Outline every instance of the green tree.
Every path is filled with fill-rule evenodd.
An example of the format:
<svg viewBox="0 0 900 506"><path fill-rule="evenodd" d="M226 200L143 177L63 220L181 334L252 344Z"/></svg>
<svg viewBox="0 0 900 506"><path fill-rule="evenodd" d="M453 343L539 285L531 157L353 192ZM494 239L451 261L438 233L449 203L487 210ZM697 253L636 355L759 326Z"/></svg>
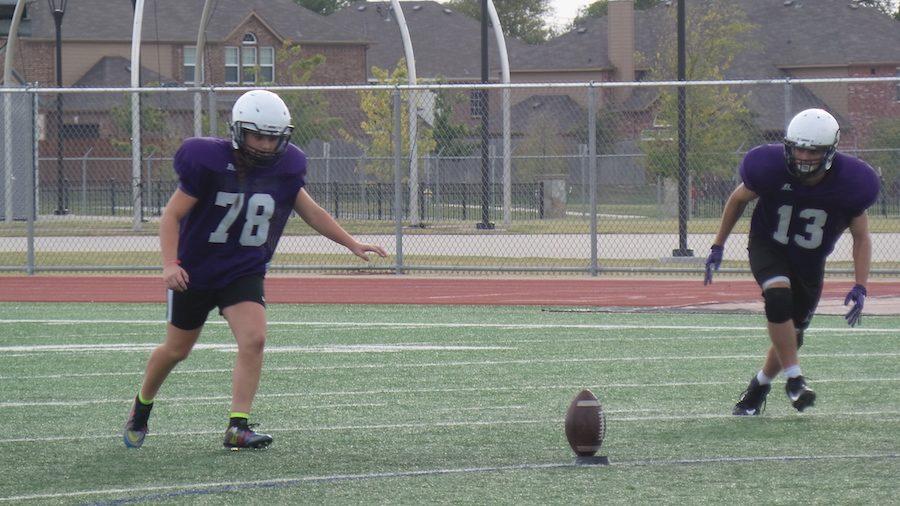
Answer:
<svg viewBox="0 0 900 506"><path fill-rule="evenodd" d="M467 156L473 153L476 145L473 139L475 132L473 128L463 123L453 122L453 114L456 106L466 101L466 97L460 93L449 90L439 90L435 96L433 130L435 145L435 153L442 157L458 157Z"/></svg>
<svg viewBox="0 0 900 506"><path fill-rule="evenodd" d="M168 156L176 151L184 138L178 134L173 135L173 125L178 123L166 109L158 107L151 107L143 104L140 110L141 148L143 155L157 156ZM119 152L130 153L132 146L132 121L131 94L126 94L123 102L128 105L116 106L110 109L110 115L114 132L110 139L110 145ZM159 83L150 83L146 86L159 86Z"/></svg>
<svg viewBox="0 0 900 506"><path fill-rule="evenodd" d="M752 119L743 94L732 90L729 86L686 86L686 110L684 115L688 153L688 169L695 174L715 174L726 176L732 174L738 160L737 152L754 140ZM698 9L686 22L687 43L686 80L721 80L739 52L754 49L748 35L755 26L746 21L746 15L739 11L729 11L726 6L710 1L705 10ZM657 106L656 125L663 127L644 137L641 143L649 173L673 177L678 171L678 149L676 129L678 122L677 90L666 87L660 96ZM659 44L662 49L655 59L659 64L654 77L661 80L671 79L676 75L677 49L674 30ZM670 26L675 26L674 13L672 21Z"/></svg>
<svg viewBox="0 0 900 506"><path fill-rule="evenodd" d="M294 2L301 6L318 14L327 16L345 7L354 3L365 1L366 0L294 0Z"/></svg>
<svg viewBox="0 0 900 506"><path fill-rule="evenodd" d="M592 3L579 9L577 16L573 21L571 27L573 27L583 23L590 18L595 18L607 16L608 11L608 6L609 0L597 0ZM656 6L665 1L663 0L635 0L634 7L637 10L646 10Z"/></svg>
<svg viewBox="0 0 900 506"><path fill-rule="evenodd" d="M598 153L607 153L612 152L615 144L623 138L622 133L617 129L622 125L629 123L630 119L625 114L606 109L602 109L597 112L596 116L595 139L596 149ZM583 122L574 128L571 133L578 143L587 145L589 141L589 130L588 125Z"/></svg>
<svg viewBox="0 0 900 506"><path fill-rule="evenodd" d="M544 21L549 15L551 8L548 0L496 0L494 4L505 35L512 36L531 44L545 42L552 33ZM446 5L460 12L479 20L481 19L481 0L450 0Z"/></svg>
<svg viewBox="0 0 900 506"><path fill-rule="evenodd" d="M359 91L360 107L367 118L361 122L360 128L367 138L361 139L349 132L344 132L345 139L358 145L366 154L367 161L363 167L363 172L381 182L392 181L394 172L393 159L394 150L393 105L393 92L389 90L372 90L370 91ZM376 67L372 68L373 77L381 84L406 84L408 79L405 60L401 58L393 72ZM419 123L417 130L416 152L419 157L432 152L436 145L432 129ZM404 104L401 108L401 122L402 156L408 159L410 150L409 141L409 112L404 95Z"/></svg>
<svg viewBox="0 0 900 506"><path fill-rule="evenodd" d="M280 95L291 112L292 122L295 127L292 137L292 142L302 147L308 146L309 142L316 139L324 141L330 141L341 125L341 119L329 115L329 103L321 91L315 91L304 90L299 92L281 92ZM287 75L282 81L295 85L309 84L315 69L326 62L325 55L319 54L303 57L301 46L287 39L277 53L277 61L290 62L286 67Z"/></svg>
<svg viewBox="0 0 900 506"><path fill-rule="evenodd" d="M564 136L548 134L552 132L560 132L560 124L558 119L541 114L533 117L529 123L517 150L518 159L515 166L515 173L517 178L522 181L537 181L541 175L550 174L565 174L569 171L565 155L569 154L562 140Z"/></svg>
<svg viewBox="0 0 900 506"><path fill-rule="evenodd" d="M886 188L896 185L900 185L900 119L894 118L883 118L871 124L871 134L865 148L872 150L864 153L864 159L881 172Z"/></svg>

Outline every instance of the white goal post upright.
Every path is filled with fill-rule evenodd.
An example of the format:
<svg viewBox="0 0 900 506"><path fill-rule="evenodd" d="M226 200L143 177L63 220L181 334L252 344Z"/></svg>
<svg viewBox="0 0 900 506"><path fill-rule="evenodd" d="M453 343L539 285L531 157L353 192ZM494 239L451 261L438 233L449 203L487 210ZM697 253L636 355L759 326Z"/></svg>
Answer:
<svg viewBox="0 0 900 506"><path fill-rule="evenodd" d="M202 95L199 88L205 83L205 57L206 30L210 17L212 0L205 0L199 27L195 49L195 59L194 86L199 89L194 94L194 137L200 137L203 135L202 128ZM209 115L217 114L216 110L210 109ZM215 132L210 132L210 135L215 135Z"/></svg>
<svg viewBox="0 0 900 506"><path fill-rule="evenodd" d="M411 226L419 226L421 221L420 216L418 193L419 193L418 163L417 142L417 125L418 117L417 92L411 88L408 93L409 151L409 188L410 192L409 209L409 220ZM417 83L416 68L414 53L408 27L399 0L390 0L400 30L408 72L408 82L412 87Z"/></svg>
<svg viewBox="0 0 900 506"><path fill-rule="evenodd" d="M6 223L12 223L13 219L12 191L13 179L12 138L12 119L11 112L12 102L10 93L4 93L4 214ZM17 0L7 39L3 78L3 87L11 87L12 75L12 65L18 34L18 29L24 10L25 0Z"/></svg>
<svg viewBox="0 0 900 506"><path fill-rule="evenodd" d="M503 146L503 226L509 226L511 222L511 169L510 100L510 88L506 86L502 92L502 124ZM507 86L510 82L510 71L508 54L502 27L493 0L488 0L487 4L489 16L494 27L494 32L498 48L498 52L501 64L502 82Z"/></svg>
<svg viewBox="0 0 900 506"><path fill-rule="evenodd" d="M136 0L131 45L131 85L132 91L131 95L132 141L132 178L133 230L139 232L142 228L141 160L140 100L140 96L136 89L140 87L140 59L142 24L144 5L144 0Z"/></svg>

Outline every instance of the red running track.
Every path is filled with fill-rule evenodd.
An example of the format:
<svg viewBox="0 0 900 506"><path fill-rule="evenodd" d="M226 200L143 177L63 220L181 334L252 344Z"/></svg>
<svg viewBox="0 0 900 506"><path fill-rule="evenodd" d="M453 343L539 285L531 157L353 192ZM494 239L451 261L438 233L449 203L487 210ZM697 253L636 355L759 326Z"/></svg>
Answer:
<svg viewBox="0 0 900 506"><path fill-rule="evenodd" d="M389 276L272 276L266 279L266 299L273 303L328 304L460 304L483 305L543 305L617 307L675 307L728 302L759 301L759 289L753 280L718 280L710 286L704 286L701 280L641 279L619 278L606 279L524 278L448 278ZM0 276L0 301L21 302L165 302L165 288L159 276ZM900 296L900 281L874 281L869 284L869 294L881 296ZM827 282L822 297L843 297L852 285L852 280Z"/></svg>

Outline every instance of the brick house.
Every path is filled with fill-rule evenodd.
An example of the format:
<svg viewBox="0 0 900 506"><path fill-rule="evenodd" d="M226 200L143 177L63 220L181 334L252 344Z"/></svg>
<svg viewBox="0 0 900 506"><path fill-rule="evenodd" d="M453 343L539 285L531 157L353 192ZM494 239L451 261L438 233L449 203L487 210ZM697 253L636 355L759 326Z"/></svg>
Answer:
<svg viewBox="0 0 900 506"><path fill-rule="evenodd" d="M289 67L296 59L322 54L324 61L310 76L309 84L365 84L367 41L290 0L217 0L214 5L206 33L205 83L221 87L217 94L218 130L222 134L235 94L227 93L227 86L249 86L267 84L294 85ZM69 3L62 22L62 85L66 87L130 87L130 62L133 15L131 1L80 0ZM120 158L128 155L130 101L125 95L99 94L62 95L62 126L58 126L54 95L40 96L38 126L42 140L51 141L61 136L65 178L78 179L81 171L76 159L89 152L93 158ZM204 0L155 0L144 4L141 56L141 83L149 86L192 85L197 75L195 46ZM14 66L22 81L45 87L55 86L55 25L47 1L30 2L26 11L28 31L20 34ZM142 137L143 157L168 156L183 138L193 134L193 98L187 94L154 94L142 97L142 117L158 128L145 127ZM129 180L128 162L94 162L94 178ZM57 142L40 142L41 157L54 157L57 152ZM284 48L300 47L299 58L286 52ZM356 111L329 111L334 115L353 115ZM42 171L42 180L52 171Z"/></svg>
<svg viewBox="0 0 900 506"><path fill-rule="evenodd" d="M287 42L300 45L303 55L322 54L326 60L310 77L313 84L360 84L373 81L372 67L392 69L403 56L402 41L389 1L355 4L324 18L288 0L218 0L207 31L206 82L222 87L264 83L291 84L286 67L291 63L280 56L280 48ZM760 45L739 55L725 77L738 79L873 76L895 76L900 68L900 22L848 0L753 0L718 0L744 12L755 27L751 37ZM597 18L543 44L529 45L507 36L513 82L598 82L644 80L656 66L653 58L663 43L659 34L674 32L674 1L646 11L634 11L632 0L611 0L608 16ZM63 86L128 86L132 17L130 1L80 0L70 3L62 24ZM416 54L418 77L422 81L476 82L480 80L480 23L433 0L402 2ZM204 0L155 0L145 6L141 65L142 82L150 84L192 84L197 73L194 44ZM791 98L792 109L819 105L836 113L845 129L844 146L863 142L873 121L883 117L900 117L900 91L891 83L839 87L794 85ZM28 33L21 36L14 66L24 81L51 87L55 82L55 28L46 2L28 3ZM563 90L513 93L514 117L536 118L541 107L553 105L551 114L586 118L585 93ZM653 122L659 93L646 87L632 92L602 93L601 107L629 115L628 136L636 137ZM64 130L98 141L112 134L112 126L89 100L72 99L64 104ZM756 94L749 101L758 128L772 138L779 138L785 119L783 98ZM477 124L477 111L471 98L456 111L457 120ZM490 80L499 82L499 59L493 37L490 33ZM491 133L499 136L499 95L491 95ZM86 138L66 140L66 155L81 155ZM189 103L172 100L150 104L156 107L189 110ZM687 0L687 14L701 10L706 0ZM53 136L53 121L46 120L42 130ZM529 125L514 124L515 135L522 135ZM219 107L225 111L233 97L224 96ZM560 101L550 95L568 95L570 100ZM110 150L102 145L94 154Z"/></svg>
<svg viewBox="0 0 900 506"><path fill-rule="evenodd" d="M723 76L727 79L764 79L887 76L900 75L900 22L871 8L861 6L852 0L756 0L752 1L716 0L716 4L725 4L728 11L742 10L753 27L747 38L753 45L740 52ZM592 80L597 82L642 80L659 67L655 57L667 42L660 34L675 34L675 2L667 2L648 10L634 11L632 0L610 0L608 16L588 20L571 31L547 42L537 49L511 54L517 80ZM900 118L900 86L889 83L842 86L814 85L795 86L789 99L795 112L807 107L822 107L837 115L848 134L843 144L854 145L866 138L869 126L879 118ZM783 95L756 94L750 97L749 104L759 128L773 138L781 137L785 119ZM619 98L616 107L646 121L656 99L653 92L637 91ZM686 16L703 11L706 0L686 0ZM676 75L657 75L654 79L675 80Z"/></svg>
<svg viewBox="0 0 900 506"><path fill-rule="evenodd" d="M329 61L313 74L311 83L364 83L366 41L345 29L289 0L218 0L215 4L207 30L206 61L207 83L218 85L251 85L260 83L291 84L283 79L288 62L278 60L277 53L284 43L300 44L304 55L321 54ZM130 3L104 0L81 0L69 3L62 24L63 86L72 86L104 56L130 57L133 13ZM195 70L195 44L204 0L156 0L145 4L142 33L142 67L180 83L192 83ZM35 1L29 4L30 35L20 35L20 46L17 51L15 67L27 82L48 86L55 85L55 27L47 3Z"/></svg>

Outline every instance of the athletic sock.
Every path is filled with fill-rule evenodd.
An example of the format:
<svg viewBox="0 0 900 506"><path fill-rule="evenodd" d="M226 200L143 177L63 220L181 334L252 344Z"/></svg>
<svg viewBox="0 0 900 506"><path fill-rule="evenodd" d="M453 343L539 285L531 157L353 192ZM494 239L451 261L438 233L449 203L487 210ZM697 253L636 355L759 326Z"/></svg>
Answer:
<svg viewBox="0 0 900 506"><path fill-rule="evenodd" d="M139 391L136 398L139 404L141 404L145 406L148 406L153 404L154 399L145 400Z"/></svg>
<svg viewBox="0 0 900 506"><path fill-rule="evenodd" d="M772 378L769 377L764 374L762 370L761 370L757 373L756 378L758 383L762 386L771 384Z"/></svg>
<svg viewBox="0 0 900 506"><path fill-rule="evenodd" d="M791 366L784 369L784 376L788 378L795 378L802 375L800 365L796 364Z"/></svg>
<svg viewBox="0 0 900 506"><path fill-rule="evenodd" d="M229 422L229 427L247 428L248 423L249 415L248 413L238 412L231 412Z"/></svg>
<svg viewBox="0 0 900 506"><path fill-rule="evenodd" d="M148 403L142 399L140 393L135 397L134 414L134 426L139 427L146 426L151 411L153 407L152 401Z"/></svg>

